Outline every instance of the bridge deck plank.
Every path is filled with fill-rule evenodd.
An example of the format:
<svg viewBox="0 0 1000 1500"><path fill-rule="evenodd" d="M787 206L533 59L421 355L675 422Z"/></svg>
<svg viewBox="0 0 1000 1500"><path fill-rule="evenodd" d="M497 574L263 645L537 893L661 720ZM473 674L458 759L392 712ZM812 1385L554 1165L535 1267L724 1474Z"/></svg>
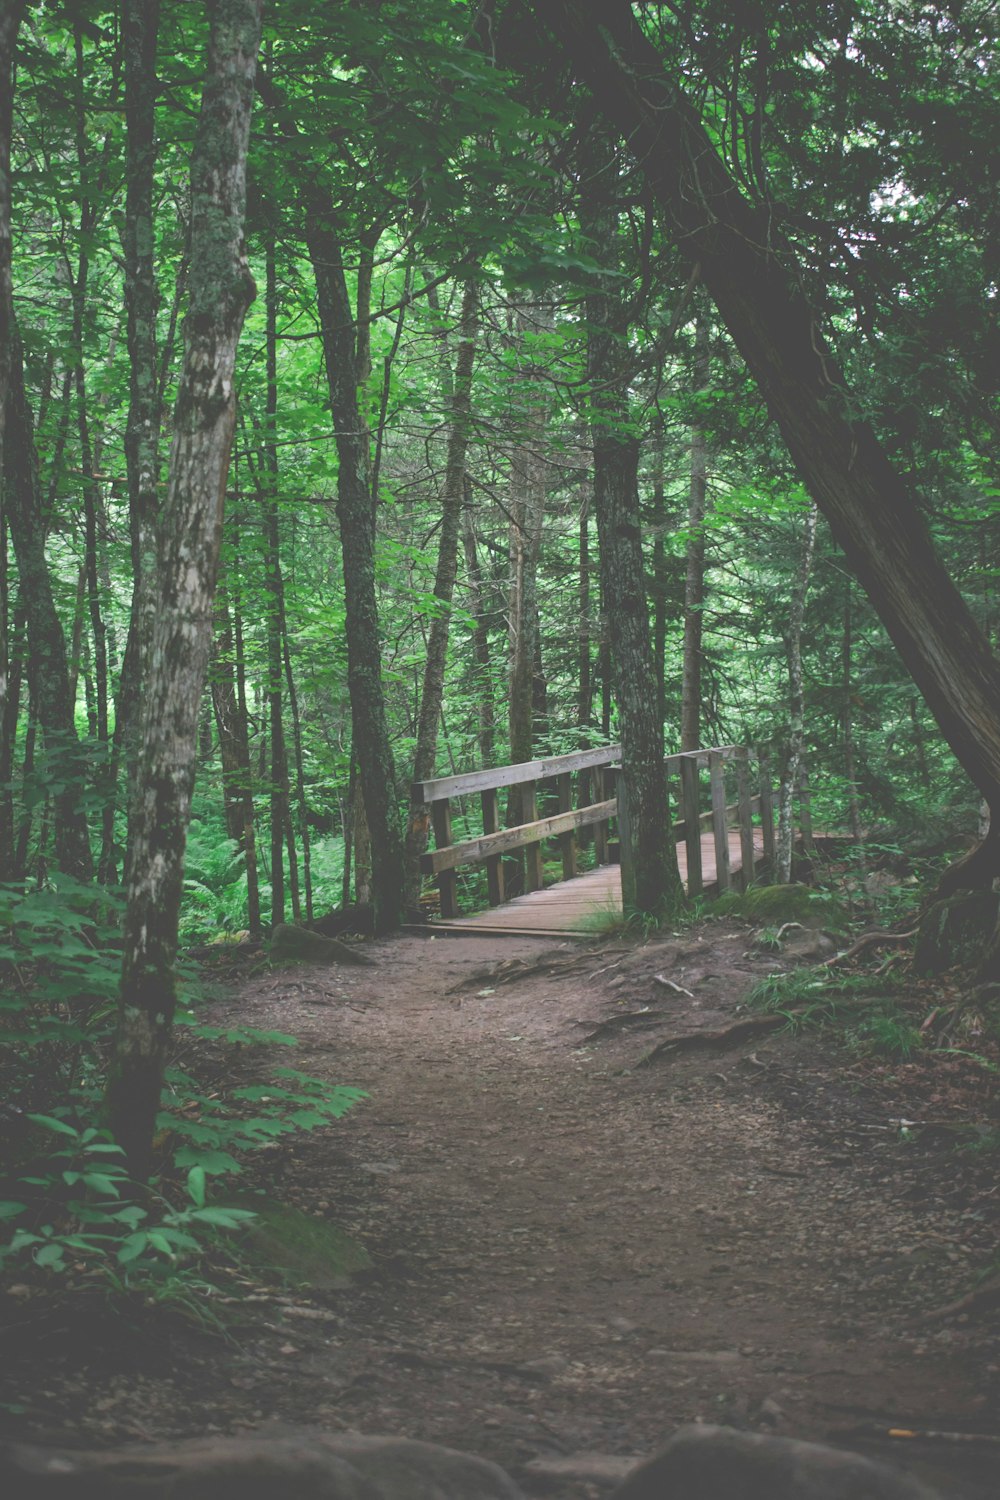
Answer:
<svg viewBox="0 0 1000 1500"><path fill-rule="evenodd" d="M515 898L500 907L490 908L472 915L431 923L429 930L501 936L536 934L540 936L585 938L592 935L595 922L604 913L619 917L622 910L620 871L618 865L603 865L582 875ZM711 832L701 837L703 888L710 894L717 878L715 848ZM729 836L731 870L736 873L743 865L739 830L731 830ZM676 848L681 879L687 881L686 848L681 844ZM753 830L756 863L763 859L763 841L761 829Z"/></svg>

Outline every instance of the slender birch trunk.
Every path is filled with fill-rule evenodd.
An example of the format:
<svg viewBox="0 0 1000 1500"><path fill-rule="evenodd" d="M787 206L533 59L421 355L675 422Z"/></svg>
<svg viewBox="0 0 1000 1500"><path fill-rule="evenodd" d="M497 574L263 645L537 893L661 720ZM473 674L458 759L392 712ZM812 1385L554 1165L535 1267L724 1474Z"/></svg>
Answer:
<svg viewBox="0 0 1000 1500"><path fill-rule="evenodd" d="M12 280L11 199L11 146L13 111L13 80L15 45L24 8L23 0L11 0L0 12L0 477L4 471L5 424L14 328ZM5 517L0 510L0 877L9 877L13 843L13 801L8 787L13 767L13 750L17 719L19 681L15 683L8 632L7 530Z"/></svg>
<svg viewBox="0 0 1000 1500"><path fill-rule="evenodd" d="M256 292L243 245L247 151L261 28L262 0L206 0L210 27L207 70L191 164L191 268L184 357L174 417L174 433L157 560L157 601L141 723L141 756L123 943L123 964L117 1035L106 1090L106 1116L137 1181L148 1176L153 1133L176 1000L175 962L186 837L194 778L201 699L209 656L225 493L235 421L234 367L244 316Z"/></svg>
<svg viewBox="0 0 1000 1500"><path fill-rule="evenodd" d="M799 564L792 594L787 645L790 715L788 746L779 791L779 811L775 853L776 876L778 883L788 883L791 878L792 850L794 831L794 797L801 765L804 742L804 700L801 647L803 620L816 537L818 510L813 503L806 516Z"/></svg>
<svg viewBox="0 0 1000 1500"><path fill-rule="evenodd" d="M697 422L692 425L690 445L690 470L684 616L681 732L681 751L692 751L701 748L701 721L703 622L705 591L705 522L707 502L707 446L704 428ZM696 393L707 386L709 375L709 343L707 317L700 312L696 324L693 386Z"/></svg>

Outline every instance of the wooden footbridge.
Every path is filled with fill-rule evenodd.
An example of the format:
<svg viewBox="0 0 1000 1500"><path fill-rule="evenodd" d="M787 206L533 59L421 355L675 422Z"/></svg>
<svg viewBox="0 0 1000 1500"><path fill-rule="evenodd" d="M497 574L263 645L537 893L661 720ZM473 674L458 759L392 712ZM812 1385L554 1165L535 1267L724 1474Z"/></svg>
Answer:
<svg viewBox="0 0 1000 1500"><path fill-rule="evenodd" d="M431 932L587 937L605 916L622 914L621 864L630 858L630 834L619 793L622 748L616 745L416 783L413 798L430 805L436 847L422 857L423 872L436 880L441 915L431 922ZM774 798L766 754L743 746L726 746L666 756L665 764L671 805L681 814L673 826L681 875L689 895L741 889L774 861ZM466 866L485 866L488 910L460 915L460 871ZM522 823L501 828L500 790L519 786ZM579 874L581 844L586 839L593 851L593 869ZM454 839L456 825L467 835L472 817L483 832ZM806 833L808 799L800 795L800 813Z"/></svg>

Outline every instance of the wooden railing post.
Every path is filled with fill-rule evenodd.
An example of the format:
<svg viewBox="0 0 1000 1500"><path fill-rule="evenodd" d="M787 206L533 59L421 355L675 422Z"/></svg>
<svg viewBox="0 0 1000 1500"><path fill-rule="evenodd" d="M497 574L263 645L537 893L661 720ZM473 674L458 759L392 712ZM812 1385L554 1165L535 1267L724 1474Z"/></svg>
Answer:
<svg viewBox="0 0 1000 1500"><path fill-rule="evenodd" d="M775 831L773 786L771 776L769 752L765 746L760 746L758 750L759 790L765 873L765 878L769 880L773 879L775 852Z"/></svg>
<svg viewBox="0 0 1000 1500"><path fill-rule="evenodd" d="M617 815L619 850L619 863L622 873L621 877L623 890L627 888L628 882L625 872L631 869L633 856L632 835L629 806L626 792L623 767L617 767L612 770L617 798Z"/></svg>
<svg viewBox="0 0 1000 1500"><path fill-rule="evenodd" d="M741 851L741 889L746 891L753 882L755 873L755 852L752 820L753 816L750 787L748 752L747 747L740 747L735 757L739 827Z"/></svg>
<svg viewBox="0 0 1000 1500"><path fill-rule="evenodd" d="M591 794L592 773L588 767L578 772L577 787L577 806L582 808L586 806L593 800L597 800L599 789L596 790L592 800ZM577 849L586 849L593 841L593 827L589 825L580 829L577 838Z"/></svg>
<svg viewBox="0 0 1000 1500"><path fill-rule="evenodd" d="M688 896L699 895L703 888L700 813L700 781L697 755L685 755L680 758L680 805L683 822L686 853Z"/></svg>
<svg viewBox="0 0 1000 1500"><path fill-rule="evenodd" d="M715 749L709 753L709 763L712 819L716 858L717 883L720 894L729 890L732 883L731 879L725 780L725 758Z"/></svg>
<svg viewBox="0 0 1000 1500"><path fill-rule="evenodd" d="M431 804L432 822L437 850L451 845L453 841L451 824L450 803L448 799L442 799ZM458 915L457 891L457 878L454 870L440 870L437 876L442 917L451 918Z"/></svg>
<svg viewBox="0 0 1000 1500"><path fill-rule="evenodd" d="M594 824L594 842L595 864L604 866L608 861L608 824L604 821ZM604 768L598 767L593 770L594 782L594 788L593 792L595 803L608 799L609 792Z"/></svg>
<svg viewBox="0 0 1000 1500"><path fill-rule="evenodd" d="M525 845L526 889L529 892L540 890L543 885L542 847L540 842ZM538 820L537 799L537 782L525 783L522 793L521 808L521 823L530 823Z"/></svg>
<svg viewBox="0 0 1000 1500"><path fill-rule="evenodd" d="M559 840L562 860L562 871L563 879L570 879L577 875L577 835L575 830L571 830L559 836ZM571 812L573 805L573 781L572 774L567 772L560 775L557 779L558 809L560 813Z"/></svg>
<svg viewBox="0 0 1000 1500"><path fill-rule="evenodd" d="M488 898L490 906L500 906L505 901L502 856L494 855L485 860L487 876ZM484 835L499 832L500 825L498 792L496 788L491 788L481 792L481 803Z"/></svg>

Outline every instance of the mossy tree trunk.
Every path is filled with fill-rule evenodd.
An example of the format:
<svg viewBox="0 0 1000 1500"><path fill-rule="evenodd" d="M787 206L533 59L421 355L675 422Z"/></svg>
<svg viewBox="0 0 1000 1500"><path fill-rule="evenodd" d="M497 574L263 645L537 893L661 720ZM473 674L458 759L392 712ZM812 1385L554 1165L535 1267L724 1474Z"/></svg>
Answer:
<svg viewBox="0 0 1000 1500"><path fill-rule="evenodd" d="M174 416L174 433L157 560L157 598L148 675L143 694L138 795L132 812L133 832L123 947L123 969L115 1047L106 1090L106 1116L137 1180L147 1177L176 995L174 972L185 846L195 768L200 708L210 650L224 501L235 420L234 365L245 314L255 293L243 243L248 139L261 28L262 0L208 0L209 36L207 69L191 165L191 267L182 370Z"/></svg>

